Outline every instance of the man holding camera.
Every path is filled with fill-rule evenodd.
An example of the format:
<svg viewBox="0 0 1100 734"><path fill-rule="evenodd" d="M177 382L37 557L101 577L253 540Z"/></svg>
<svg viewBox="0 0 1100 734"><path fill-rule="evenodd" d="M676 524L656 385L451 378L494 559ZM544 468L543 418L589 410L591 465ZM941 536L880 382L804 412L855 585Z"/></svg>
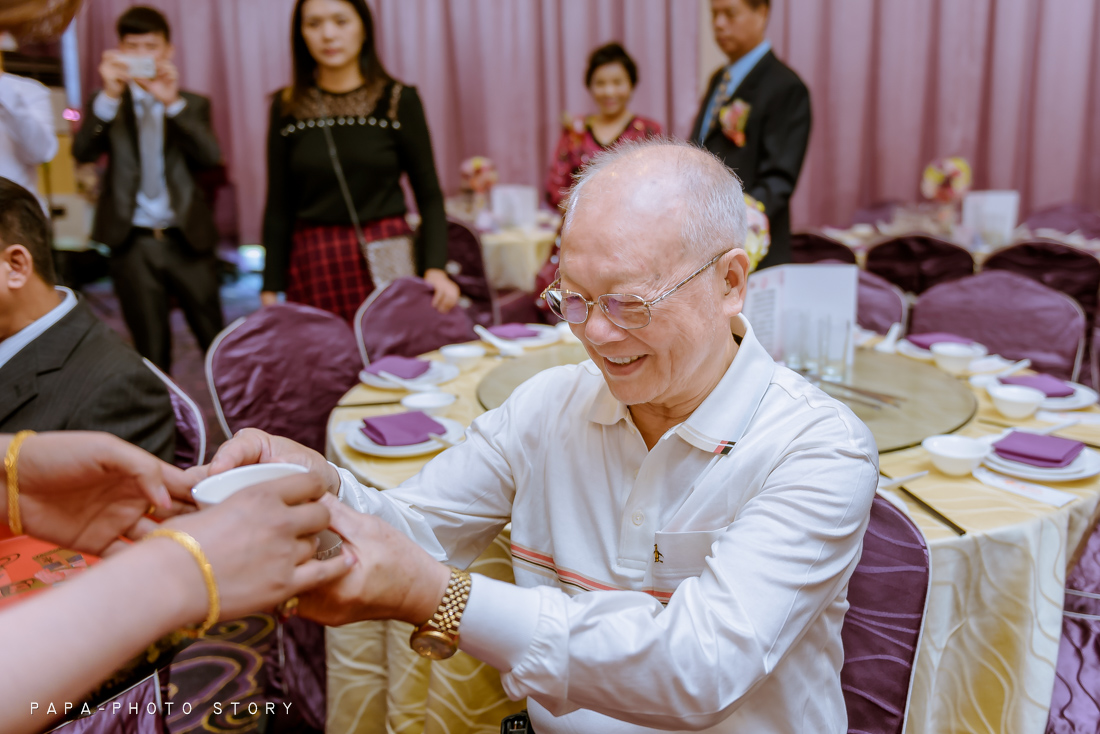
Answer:
<svg viewBox="0 0 1100 734"><path fill-rule="evenodd" d="M221 153L210 123L209 99L180 90L167 21L161 13L148 7L132 7L118 19L119 49L105 52L99 69L104 85L87 104L83 124L73 141L73 155L80 162L94 162L106 153L108 158L91 237L111 249L111 272L124 317L138 351L166 372L170 369L171 347L169 317L171 296L178 301L201 348L205 351L223 326L215 253L217 231L205 194L195 178L199 171L221 164Z"/></svg>

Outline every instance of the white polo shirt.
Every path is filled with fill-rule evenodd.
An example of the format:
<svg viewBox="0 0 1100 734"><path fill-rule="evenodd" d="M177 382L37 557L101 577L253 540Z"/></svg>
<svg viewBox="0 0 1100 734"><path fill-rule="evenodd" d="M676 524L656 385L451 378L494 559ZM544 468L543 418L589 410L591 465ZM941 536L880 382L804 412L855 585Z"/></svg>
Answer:
<svg viewBox="0 0 1100 734"><path fill-rule="evenodd" d="M732 330L743 339L729 370L697 410L648 450L626 407L615 399L593 363L546 370L525 383L500 407L475 419L462 444L439 455L414 478L387 493L362 487L344 470L340 495L347 504L388 520L440 560L465 568L482 552L510 520L515 586L477 575L461 625L461 648L501 670L505 689L514 699L525 697L537 732L646 732L653 727L728 732L845 732L846 714L838 676L844 659L840 633L847 606L847 582L858 560L877 481L877 449L868 428L842 405L771 359L740 316Z"/></svg>

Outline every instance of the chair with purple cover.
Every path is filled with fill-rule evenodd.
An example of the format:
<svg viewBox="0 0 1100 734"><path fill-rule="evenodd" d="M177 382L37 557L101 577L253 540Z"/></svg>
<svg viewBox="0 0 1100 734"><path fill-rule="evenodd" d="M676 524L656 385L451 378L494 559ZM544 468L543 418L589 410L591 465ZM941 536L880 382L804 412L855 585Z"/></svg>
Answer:
<svg viewBox="0 0 1100 734"><path fill-rule="evenodd" d="M983 265L983 270L1008 270L1030 278L1072 297L1080 304L1087 314L1095 313L1100 292L1100 259L1086 251L1050 240L1035 240L1014 245L1000 250L990 255Z"/></svg>
<svg viewBox="0 0 1100 734"><path fill-rule="evenodd" d="M1038 212L1031 214L1025 221L1026 226L1033 232L1039 229L1051 229L1068 234L1079 232L1088 239L1100 238L1100 212L1092 211L1075 203L1068 203L1047 208Z"/></svg>
<svg viewBox="0 0 1100 734"><path fill-rule="evenodd" d="M904 727L915 660L922 630L930 580L930 559L925 541L919 530L905 514L882 497L876 497L873 502L860 560L849 582L848 599L850 605L842 629L844 656L841 681L848 717L848 734L900 734Z"/></svg>
<svg viewBox="0 0 1100 734"><path fill-rule="evenodd" d="M478 340L472 320L464 309L456 307L446 314L439 313L431 306L432 288L420 278L406 277L395 281L383 289L375 290L358 309L353 320L353 326L362 364L368 366L371 360L390 355L414 357L445 345Z"/></svg>
<svg viewBox="0 0 1100 734"><path fill-rule="evenodd" d="M947 332L974 339L995 353L1009 359L1030 359L1034 370L1051 374L1061 379L1077 380L1085 349L1086 318L1079 304L1069 296L1013 272L992 270L935 286L923 294L914 306L910 333Z"/></svg>
<svg viewBox="0 0 1100 734"><path fill-rule="evenodd" d="M460 301L473 322L487 327L491 325L500 323L500 316L495 294L488 280L480 239L476 232L464 223L454 218L448 218L448 260L445 271L458 286L465 301Z"/></svg>
<svg viewBox="0 0 1100 734"><path fill-rule="evenodd" d="M841 242L814 232L800 232L791 234L792 263L814 263L826 260L834 260L845 263L857 263L856 255L850 248Z"/></svg>
<svg viewBox="0 0 1100 734"><path fill-rule="evenodd" d="M332 313L301 304L285 303L266 307L229 325L215 339L206 355L206 374L217 417L227 438L243 427L256 427L274 435L285 436L322 453L325 449L325 433L328 415L344 393L357 383L361 367L353 335L347 323Z"/></svg>
<svg viewBox="0 0 1100 734"><path fill-rule="evenodd" d="M202 413L197 404L167 375L153 364L150 360L143 358L143 362L168 388L176 424L176 439L174 463L177 467L185 469L205 463L206 447L206 428Z"/></svg>
<svg viewBox="0 0 1100 734"><path fill-rule="evenodd" d="M1082 543L1077 561L1067 573L1061 636L1055 672L1054 690L1046 730L1047 734L1091 734L1100 729L1100 697L1097 692L1100 688L1100 525L1094 523L1091 532Z"/></svg>
<svg viewBox="0 0 1100 734"><path fill-rule="evenodd" d="M896 286L874 274L860 269L858 276L857 309L857 322L862 328L871 330L881 334L886 334L893 323L901 323L904 329L908 324L908 302L904 293Z"/></svg>
<svg viewBox="0 0 1100 734"><path fill-rule="evenodd" d="M974 274L973 258L967 250L954 244L923 234L912 234L891 239L874 246L867 251L865 268L898 286L904 291L919 294L933 286Z"/></svg>
<svg viewBox="0 0 1100 734"><path fill-rule="evenodd" d="M161 679L165 671L156 671L140 682L111 699L101 703L92 714L63 723L48 731L60 734L168 734L170 730L166 721L166 712L162 702L168 700L168 682ZM151 702L155 704L155 710L149 713L148 706ZM138 714L131 713L136 709Z"/></svg>

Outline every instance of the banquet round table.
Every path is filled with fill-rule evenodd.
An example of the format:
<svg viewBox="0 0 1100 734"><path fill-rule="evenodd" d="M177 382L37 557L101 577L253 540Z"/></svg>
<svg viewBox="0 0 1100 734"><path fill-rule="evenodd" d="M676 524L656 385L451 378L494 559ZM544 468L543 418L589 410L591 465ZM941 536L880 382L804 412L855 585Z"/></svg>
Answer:
<svg viewBox="0 0 1100 734"><path fill-rule="evenodd" d="M972 477L949 477L934 470L916 435L953 431L972 437L998 432L1010 425L1032 427L1050 425L1036 420L1011 421L998 414L986 396L973 391L967 382L905 357L859 350L852 374L853 387L905 398L900 404L923 420L916 434L890 434L887 406L878 410L852 399L846 402L898 450L880 452L880 470L889 478L929 470L929 474L883 494L908 513L927 540L931 563L931 580L924 627L915 667L906 728L907 733L1042 731L1046 725L1061 632L1062 601L1068 561L1089 530L1100 499L1100 478L1053 485L1075 498L1060 508L982 484ZM385 721L390 731L423 727L423 731L497 731L503 714L523 706L506 700L495 670L461 654L443 663L429 664L408 650L409 626L398 623L365 623L329 630L330 732L351 731L346 721ZM488 406L499 405L520 382L544 368L583 361L585 354L578 344L557 344L506 360L492 354L441 388L459 398L443 415L467 425ZM395 402L403 393L357 386L348 392L329 418L328 459L352 472L363 483L385 490L414 475L431 457L384 459L365 456L349 448L343 435L365 417L402 411ZM506 537L500 537L473 569L511 582L512 577ZM1056 434L1100 447L1100 410L1095 406L1078 413L1089 418Z"/></svg>

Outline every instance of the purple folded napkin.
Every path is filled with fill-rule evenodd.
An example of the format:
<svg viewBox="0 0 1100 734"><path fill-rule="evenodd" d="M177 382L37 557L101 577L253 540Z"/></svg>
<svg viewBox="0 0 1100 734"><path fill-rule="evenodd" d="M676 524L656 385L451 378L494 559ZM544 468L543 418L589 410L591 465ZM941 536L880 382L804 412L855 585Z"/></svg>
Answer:
<svg viewBox="0 0 1100 734"><path fill-rule="evenodd" d="M947 342L965 344L972 344L974 340L950 333L938 332L931 332L920 334L910 334L906 338L910 343L922 349L928 350L935 343Z"/></svg>
<svg viewBox="0 0 1100 734"><path fill-rule="evenodd" d="M1069 465L1080 453L1085 445L1081 442L1053 436L1033 434L1020 431L1014 431L992 445L996 454L1004 459L1043 468L1061 468Z"/></svg>
<svg viewBox="0 0 1100 734"><path fill-rule="evenodd" d="M446 432L446 428L423 412L415 411L364 419L361 431L377 445L386 446L405 446L423 443L429 440L429 433L441 435Z"/></svg>
<svg viewBox="0 0 1100 734"><path fill-rule="evenodd" d="M1000 382L1004 384L1016 385L1034 388L1043 392L1047 397L1054 398L1071 396L1075 394L1075 390L1065 382L1047 374L1028 376L1012 376L1000 378Z"/></svg>
<svg viewBox="0 0 1100 734"><path fill-rule="evenodd" d="M517 339L538 336L539 332L520 323L510 323L487 327L489 332L498 337L504 339Z"/></svg>
<svg viewBox="0 0 1100 734"><path fill-rule="evenodd" d="M381 358L373 362L366 368L366 372L377 375L384 371L403 379L413 379L427 372L431 365L431 361L427 360L390 355Z"/></svg>

